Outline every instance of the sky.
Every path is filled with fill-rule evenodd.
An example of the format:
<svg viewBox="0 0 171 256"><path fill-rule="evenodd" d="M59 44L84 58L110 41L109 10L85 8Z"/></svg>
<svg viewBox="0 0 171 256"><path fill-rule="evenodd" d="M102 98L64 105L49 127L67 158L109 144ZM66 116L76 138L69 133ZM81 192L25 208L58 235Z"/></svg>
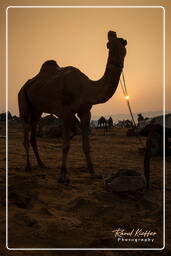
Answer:
<svg viewBox="0 0 171 256"><path fill-rule="evenodd" d="M92 80L97 80L103 76L107 60L108 50L106 47L107 39L107 32L110 30L116 31L119 37L126 39L128 43L124 66L124 73L128 92L133 112L160 111L163 107L163 8L8 8L8 92L9 110L14 114L18 114L17 94L24 83L38 73L43 62L50 59L55 59L60 66L73 66L78 68ZM92 107L92 116L107 116L119 113L128 113L127 107L120 84L117 91L109 101L103 104L97 105ZM165 107L170 110L169 104ZM0 106L2 112L4 106Z"/></svg>

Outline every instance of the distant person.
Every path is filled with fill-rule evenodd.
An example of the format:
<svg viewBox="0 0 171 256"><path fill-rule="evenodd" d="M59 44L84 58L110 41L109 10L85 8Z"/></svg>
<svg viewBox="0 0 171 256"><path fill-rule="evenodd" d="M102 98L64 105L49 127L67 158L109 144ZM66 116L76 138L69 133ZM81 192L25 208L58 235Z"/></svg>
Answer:
<svg viewBox="0 0 171 256"><path fill-rule="evenodd" d="M138 117L137 119L139 124L140 121L143 121L144 119L143 115L141 113L137 115Z"/></svg>

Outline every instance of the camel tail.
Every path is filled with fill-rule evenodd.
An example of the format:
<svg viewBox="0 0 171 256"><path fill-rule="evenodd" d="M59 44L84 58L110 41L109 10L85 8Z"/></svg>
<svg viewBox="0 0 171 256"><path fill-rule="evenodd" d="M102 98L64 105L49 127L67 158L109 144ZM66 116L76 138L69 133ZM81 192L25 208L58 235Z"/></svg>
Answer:
<svg viewBox="0 0 171 256"><path fill-rule="evenodd" d="M75 121L79 128L81 129L81 124L79 119L75 116Z"/></svg>
<svg viewBox="0 0 171 256"><path fill-rule="evenodd" d="M18 98L19 114L21 119L26 122L29 122L30 118L31 110L31 105L28 98L27 93L27 83L29 82L26 82L26 83L20 90L18 94Z"/></svg>

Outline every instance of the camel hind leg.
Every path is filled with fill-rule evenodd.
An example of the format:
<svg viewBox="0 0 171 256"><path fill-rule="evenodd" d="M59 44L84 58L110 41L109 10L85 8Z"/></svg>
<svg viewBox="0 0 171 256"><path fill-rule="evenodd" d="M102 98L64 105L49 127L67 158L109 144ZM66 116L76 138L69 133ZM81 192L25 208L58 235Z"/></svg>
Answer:
<svg viewBox="0 0 171 256"><path fill-rule="evenodd" d="M26 163L25 170L28 171L32 168L31 167L29 156L29 140L30 124L31 106L30 106L26 92L25 87L22 87L18 94L18 102L20 118L21 118L23 126L24 139L23 144L25 149L26 155Z"/></svg>
<svg viewBox="0 0 171 256"><path fill-rule="evenodd" d="M26 171L30 171L31 169L31 167L29 155L29 137L30 125L27 121L23 120L23 125L24 139L23 144L25 149L26 155L26 164L25 169Z"/></svg>
<svg viewBox="0 0 171 256"><path fill-rule="evenodd" d="M22 96L25 96L23 90L21 90L18 96L19 103L19 107L20 117L22 121L23 126L23 130L24 138L23 144L26 154L26 162L25 169L26 171L30 171L31 169L31 167L29 155L29 145L30 147L29 141L30 123L30 111L29 106L27 102L28 101L23 101L26 99Z"/></svg>
<svg viewBox="0 0 171 256"><path fill-rule="evenodd" d="M36 127L38 122L40 118L42 113L41 112L37 113L39 112L32 114L31 119L31 132L30 143L32 147L36 158L39 166L42 168L46 168L46 167L40 158L40 157L37 146L36 133Z"/></svg>
<svg viewBox="0 0 171 256"><path fill-rule="evenodd" d="M39 120L42 113L34 110L32 105L30 103L27 94L27 90L26 90L29 85L30 82L28 81L21 89L18 94L18 101L20 117L21 117L23 123L24 137L24 146L26 153L26 165L25 169L30 171L31 167L29 156L29 143L31 143L32 147L36 157L38 163L40 167L45 167L40 158L37 147L36 138L36 127L38 120ZM29 133L31 130L31 134L30 141L29 140Z"/></svg>

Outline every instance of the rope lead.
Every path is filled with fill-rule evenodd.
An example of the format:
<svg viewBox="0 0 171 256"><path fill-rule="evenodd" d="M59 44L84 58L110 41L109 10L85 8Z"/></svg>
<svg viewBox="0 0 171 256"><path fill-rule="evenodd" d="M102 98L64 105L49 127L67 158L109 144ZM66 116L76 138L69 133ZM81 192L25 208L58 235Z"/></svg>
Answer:
<svg viewBox="0 0 171 256"><path fill-rule="evenodd" d="M132 120L136 130L136 135L139 140L140 144L144 147L143 143L138 133L137 132L137 125L136 125L134 117L132 112L130 103L129 98L127 91L125 79L123 70L122 73L122 79L120 79L121 88L122 88L124 96L127 102L127 104ZM122 81L123 78L123 83Z"/></svg>

